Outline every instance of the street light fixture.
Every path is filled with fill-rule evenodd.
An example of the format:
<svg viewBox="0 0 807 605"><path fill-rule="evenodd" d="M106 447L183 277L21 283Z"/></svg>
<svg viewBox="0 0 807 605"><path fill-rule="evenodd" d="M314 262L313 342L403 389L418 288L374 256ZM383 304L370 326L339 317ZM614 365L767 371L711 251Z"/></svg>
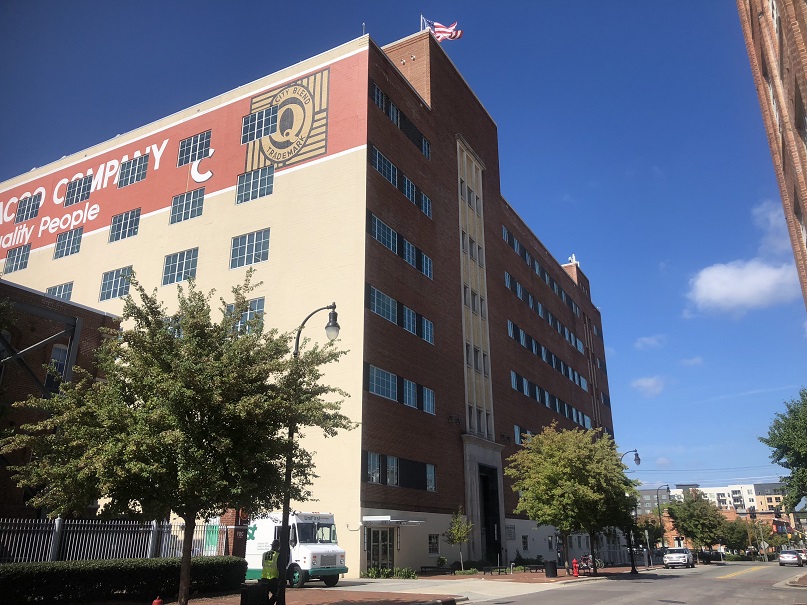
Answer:
<svg viewBox="0 0 807 605"><path fill-rule="evenodd" d="M638 574L638 570L636 568L634 550L632 540L632 527L627 533L626 537L628 546L631 565L631 574ZM641 464L641 460L637 449L626 451L621 456L620 463L628 453L634 453L634 462L637 466Z"/></svg>
<svg viewBox="0 0 807 605"><path fill-rule="evenodd" d="M660 504L659 494L659 490L665 486L667 490L668 502L670 497L670 488L669 484L665 484L659 486L656 491L657 503L659 526L661 533L662 542L662 546L664 546L664 528L662 520L662 516Z"/></svg>
<svg viewBox="0 0 807 605"><path fill-rule="evenodd" d="M285 465L282 520L280 539L281 545L278 560L278 587L276 596L278 605L286 605L285 597L286 577L290 553L289 534L290 496L292 477L294 446L294 436L296 428L296 423L292 417L288 427L287 447ZM299 356L299 348L301 333L306 323L312 316L321 311L330 310L329 319L325 329L327 338L332 341L338 337L340 327L337 320L336 303L316 309L305 318L297 330L293 352L294 368L295 370Z"/></svg>

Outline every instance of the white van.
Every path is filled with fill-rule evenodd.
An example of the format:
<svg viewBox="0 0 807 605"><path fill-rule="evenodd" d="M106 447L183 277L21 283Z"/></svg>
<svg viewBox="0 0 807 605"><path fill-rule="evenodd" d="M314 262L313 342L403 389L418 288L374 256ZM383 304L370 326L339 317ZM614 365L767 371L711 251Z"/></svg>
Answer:
<svg viewBox="0 0 807 605"><path fill-rule="evenodd" d="M334 515L330 513L308 512L291 513L289 518L290 534L290 558L286 576L290 586L298 588L310 580L320 579L329 587L335 586L339 580L340 574L347 573L348 569L345 565L345 550L338 546ZM263 553L271 549L272 540L280 539L282 520L282 513L273 512L267 518L253 520L248 527L246 549L246 559L248 564L247 579L261 578Z"/></svg>

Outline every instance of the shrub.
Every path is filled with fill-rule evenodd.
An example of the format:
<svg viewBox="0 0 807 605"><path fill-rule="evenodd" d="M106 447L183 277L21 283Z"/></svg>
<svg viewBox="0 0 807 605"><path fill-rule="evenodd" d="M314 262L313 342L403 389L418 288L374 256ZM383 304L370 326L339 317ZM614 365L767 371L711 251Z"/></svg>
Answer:
<svg viewBox="0 0 807 605"><path fill-rule="evenodd" d="M439 556L436 561L436 565L438 568L442 568L446 565L447 561L446 557L442 556Z"/></svg>
<svg viewBox="0 0 807 605"><path fill-rule="evenodd" d="M478 574L478 570L475 568L470 568L468 569L455 571L456 576L457 575L473 575Z"/></svg>
<svg viewBox="0 0 807 605"><path fill-rule="evenodd" d="M0 591L5 605L20 604L36 601L44 603L55 602L84 603L124 597L128 599L152 599L157 596L169 597L177 595L179 584L180 558L159 558L155 559L125 559L20 563L11 563L0 565ZM191 565L191 591L197 593L237 589L244 580L247 566L245 559L229 556L214 557L193 557Z"/></svg>
<svg viewBox="0 0 807 605"><path fill-rule="evenodd" d="M414 569L408 567L402 568L384 568L374 567L360 573L360 577L371 579L388 579L393 577L400 579L417 579L417 575Z"/></svg>

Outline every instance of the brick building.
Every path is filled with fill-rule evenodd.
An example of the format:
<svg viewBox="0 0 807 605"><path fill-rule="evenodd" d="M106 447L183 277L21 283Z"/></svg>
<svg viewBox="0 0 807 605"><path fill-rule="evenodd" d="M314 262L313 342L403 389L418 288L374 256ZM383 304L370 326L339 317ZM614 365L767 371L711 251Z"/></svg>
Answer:
<svg viewBox="0 0 807 605"><path fill-rule="evenodd" d="M737 0L738 10L770 148L803 296L807 305L807 228L804 223L807 210L807 76L807 6L803 1L789 0Z"/></svg>
<svg viewBox="0 0 807 605"><path fill-rule="evenodd" d="M251 309L280 331L295 329L309 311L337 301L341 346L351 352L325 378L351 394L342 410L361 426L332 440L308 434L304 445L316 453L315 503L294 506L335 512L352 574L371 566L416 566L429 564L441 553L453 560L458 554L440 540L453 512L463 507L475 529L465 557L508 560L519 550L523 556L554 556L554 532L512 514L517 499L501 470L523 436L556 421L561 428L598 427L613 432L600 313L591 299L589 281L575 261L560 265L501 195L496 124L431 34L426 30L382 48L364 36L220 96L1 184L0 236L7 279L57 294L69 289L73 300L119 314L130 271L171 305L176 283L194 275L201 288L226 294L252 266L261 285ZM314 318L303 335L320 342L325 337Z"/></svg>
<svg viewBox="0 0 807 605"><path fill-rule="evenodd" d="M37 420L30 411L23 411L11 408L12 403L25 400L30 396L48 396L58 388L59 378L48 374L46 367L52 364L60 372L63 380L70 380L75 364L93 373L95 351L100 345L102 337L99 328L117 328L118 318L109 313L95 310L76 303L58 299L34 290L2 280L0 284L0 300L11 304L10 325L0 332L0 425L4 429L13 429L25 423ZM29 494L14 485L6 466L22 464L31 452L22 451L0 457L0 518L27 518L41 516L43 512L24 505Z"/></svg>

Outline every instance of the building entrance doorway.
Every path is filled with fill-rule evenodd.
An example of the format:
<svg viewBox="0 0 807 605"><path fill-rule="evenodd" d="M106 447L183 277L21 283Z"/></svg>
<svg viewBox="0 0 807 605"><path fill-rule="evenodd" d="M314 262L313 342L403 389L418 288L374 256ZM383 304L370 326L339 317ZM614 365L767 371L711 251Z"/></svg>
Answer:
<svg viewBox="0 0 807 605"><path fill-rule="evenodd" d="M390 569L394 568L394 560L395 528L367 528L368 550L368 556L367 563L368 569L373 568L383 568Z"/></svg>
<svg viewBox="0 0 807 605"><path fill-rule="evenodd" d="M496 468L483 465L479 465L479 498L480 504L482 556L491 563L501 564L501 537L498 482L498 472Z"/></svg>

